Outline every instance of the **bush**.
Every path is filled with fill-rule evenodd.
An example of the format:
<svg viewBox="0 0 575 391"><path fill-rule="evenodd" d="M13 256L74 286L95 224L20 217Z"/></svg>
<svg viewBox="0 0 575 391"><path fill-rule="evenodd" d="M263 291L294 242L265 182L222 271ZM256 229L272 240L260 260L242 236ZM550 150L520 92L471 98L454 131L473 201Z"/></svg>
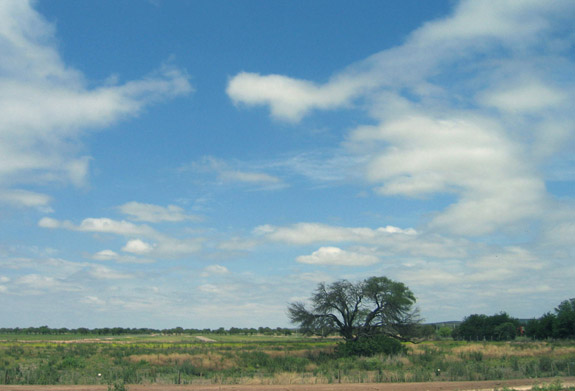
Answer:
<svg viewBox="0 0 575 391"><path fill-rule="evenodd" d="M337 355L341 357L360 356L368 357L378 354L393 355L405 352L405 348L398 340L382 335L375 335L373 336L360 337L359 339L347 341L345 343L339 344L336 350Z"/></svg>

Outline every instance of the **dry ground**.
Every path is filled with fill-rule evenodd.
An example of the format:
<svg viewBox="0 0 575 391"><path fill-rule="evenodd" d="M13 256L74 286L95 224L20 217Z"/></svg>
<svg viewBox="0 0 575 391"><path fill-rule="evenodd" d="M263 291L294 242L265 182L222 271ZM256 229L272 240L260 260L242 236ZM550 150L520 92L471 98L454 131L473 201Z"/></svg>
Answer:
<svg viewBox="0 0 575 391"><path fill-rule="evenodd" d="M469 391L501 389L505 387L528 390L534 385L550 384L556 379L548 378L546 379L527 379L496 381L437 382L417 383L392 383L346 384L295 385L219 385L199 386L177 385L127 385L129 391L248 391L252 390L258 391L364 391ZM0 391L107 391L107 386L101 385L76 385L42 386L0 385ZM575 377L561 379L562 384L568 386L575 386Z"/></svg>

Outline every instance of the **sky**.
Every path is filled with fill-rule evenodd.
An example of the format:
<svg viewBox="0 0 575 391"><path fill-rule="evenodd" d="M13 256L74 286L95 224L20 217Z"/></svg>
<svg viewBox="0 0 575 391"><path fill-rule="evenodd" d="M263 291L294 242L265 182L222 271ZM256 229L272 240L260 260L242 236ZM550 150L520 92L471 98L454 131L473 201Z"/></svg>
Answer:
<svg viewBox="0 0 575 391"><path fill-rule="evenodd" d="M319 283L383 276L405 283L414 293L422 316L427 322L460 320L469 315L505 312L517 318L539 317L575 294L575 2L569 0L449 1L388 0L240 1L206 0L4 0L0 2L0 298L1 326L197 328L291 326L285 310L290 302L307 300Z"/></svg>

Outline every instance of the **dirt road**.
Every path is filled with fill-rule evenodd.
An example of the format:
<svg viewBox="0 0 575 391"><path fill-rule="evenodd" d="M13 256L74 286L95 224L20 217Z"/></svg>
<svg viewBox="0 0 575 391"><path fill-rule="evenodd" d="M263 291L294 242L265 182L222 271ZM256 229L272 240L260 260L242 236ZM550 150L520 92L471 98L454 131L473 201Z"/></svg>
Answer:
<svg viewBox="0 0 575 391"><path fill-rule="evenodd" d="M469 391L501 389L505 387L521 390L530 390L532 386L552 383L556 379L548 378L544 379L526 379L501 381L447 382L407 383L334 384L302 385L197 385L193 386L185 385L127 385L128 391L248 391L252 390L259 391L357 391ZM107 391L107 385L36 386L0 385L0 391ZM575 377L559 379L564 386L575 386Z"/></svg>

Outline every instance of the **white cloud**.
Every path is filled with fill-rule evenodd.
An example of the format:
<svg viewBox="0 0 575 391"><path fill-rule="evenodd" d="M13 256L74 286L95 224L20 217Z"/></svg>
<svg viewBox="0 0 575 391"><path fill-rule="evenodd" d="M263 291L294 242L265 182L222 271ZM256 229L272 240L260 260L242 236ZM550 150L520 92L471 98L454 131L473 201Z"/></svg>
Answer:
<svg viewBox="0 0 575 391"><path fill-rule="evenodd" d="M93 259L103 261L108 261L117 259L119 256L119 254L111 250L103 250L93 255Z"/></svg>
<svg viewBox="0 0 575 391"><path fill-rule="evenodd" d="M520 247L514 246L505 248L500 251L495 251L489 254L482 256L477 259L470 261L471 273L466 278L471 281L494 281L509 280L518 275L524 274L525 272L530 273L543 269L549 264L541 260L535 255Z"/></svg>
<svg viewBox="0 0 575 391"><path fill-rule="evenodd" d="M44 228L54 229L59 228L63 228L68 226L72 226L73 225L69 222L63 221L58 221L57 219L46 217L45 217L38 221L38 226Z"/></svg>
<svg viewBox="0 0 575 391"><path fill-rule="evenodd" d="M379 262L379 258L371 254L367 254L343 250L337 247L321 247L310 255L300 256L295 260L300 263L320 265L360 266L367 266L375 264Z"/></svg>
<svg viewBox="0 0 575 391"><path fill-rule="evenodd" d="M155 231L149 227L144 225L138 225L125 221L119 221L106 218L85 218L77 228L79 231L92 232L110 233L124 235L144 235L153 236L155 235Z"/></svg>
<svg viewBox="0 0 575 391"><path fill-rule="evenodd" d="M168 65L145 79L128 82L122 85L109 85L90 87L81 72L64 64L58 52L54 27L33 9L30 1L8 0L0 4L0 76L0 156L4 157L0 168L0 185L11 187L15 184L44 184L50 182L60 182L83 185L87 177L90 158L79 154L78 140L86 130L106 126L127 117L135 116L151 103L189 93L192 89L184 72ZM16 198L25 206L47 205L48 200L45 196L20 193Z"/></svg>
<svg viewBox="0 0 575 391"><path fill-rule="evenodd" d="M102 307L105 305L106 305L106 301L99 298L100 297L94 296L87 296L82 299L81 298L81 302L85 304L94 305Z"/></svg>
<svg viewBox="0 0 575 391"><path fill-rule="evenodd" d="M297 121L311 110L339 107L361 97L365 99L366 110L380 125L359 127L352 132L344 146L358 156L366 156L365 177L381 195L419 197L448 193L455 195L457 200L431 220L429 228L464 235L484 235L544 216L548 203L548 194L535 157L550 156L573 135L573 129L564 124L575 122L569 104L573 99L573 86L570 80L573 64L564 57L570 46L569 38L555 21L567 22L567 15L575 12L575 5L570 1L542 2L527 0L514 2L490 2L460 1L450 16L427 23L412 33L402 45L381 52L342 71L322 85L278 75L239 74L229 82L228 93L233 100L251 105L269 105L273 117ZM486 106L499 108L498 113L486 110Z"/></svg>
<svg viewBox="0 0 575 391"><path fill-rule="evenodd" d="M561 18L573 11L573 5L568 1L557 1L552 4L530 1L506 2L489 2L461 1L451 16L427 23L410 35L403 45L376 54L336 75L323 85L317 85L312 82L290 78L282 75L265 75L243 72L232 78L228 84L227 93L234 102L250 105L269 105L273 117L296 122L313 109L330 109L346 105L354 98L380 87L408 85L420 92L429 89L430 85L422 82L427 76L437 73L435 68L439 65L471 57L475 51L485 51L492 46L504 45L513 50L521 49L525 42L543 42L553 27L548 18Z"/></svg>
<svg viewBox="0 0 575 391"><path fill-rule="evenodd" d="M478 2L471 0L459 2L452 16L427 23L412 35L412 40L421 45L429 46L449 43L453 45L464 46L470 45L470 41L485 40L496 40L507 44L520 43L527 40L531 41L550 28L549 21L546 16L563 12L570 7L567 1L559 1L554 4L545 4L531 0L526 0L510 2Z"/></svg>
<svg viewBox="0 0 575 391"><path fill-rule="evenodd" d="M90 269L89 274L93 277L97 279L105 280L109 280L130 279L135 277L132 274L124 273L114 270L105 266L99 265L93 265Z"/></svg>
<svg viewBox="0 0 575 391"><path fill-rule="evenodd" d="M95 260L102 261L114 261L118 263L129 264L148 264L155 263L155 260L131 255L121 255L114 251L110 250L103 250L94 254L91 258Z"/></svg>
<svg viewBox="0 0 575 391"><path fill-rule="evenodd" d="M288 226L261 225L255 228L253 234L261 240L286 243L292 245L304 245L316 243L349 243L368 244L376 251L378 257L393 258L399 256L408 256L442 258L467 257L468 249L472 248L472 244L465 239L456 239L443 236L433 232L425 233L419 233L412 228L404 229L392 226L381 227L376 229L364 227L346 227L315 223L298 223Z"/></svg>
<svg viewBox="0 0 575 391"><path fill-rule="evenodd" d="M443 260L440 262L430 262L421 260L414 263L404 263L404 267L398 274L399 278L411 286L425 287L428 286L454 286L465 280L467 276L465 267L463 262L456 260Z"/></svg>
<svg viewBox="0 0 575 391"><path fill-rule="evenodd" d="M218 286L211 284L205 284L200 286L199 285L198 289L200 292L210 294L221 294L222 292L221 288L218 287Z"/></svg>
<svg viewBox="0 0 575 391"><path fill-rule="evenodd" d="M119 221L107 218L86 218L78 226L69 221L61 221L51 218L46 217L39 220L38 227L53 229L62 229L83 232L105 233L131 237L136 237L129 241L123 250L137 254L144 254L162 257L179 257L198 252L202 247L203 239L198 237L182 239L175 238L165 235L146 225L139 225L129 222L123 220ZM149 260L133 260L122 257L117 260L132 263L142 262L149 263L153 261ZM153 246L137 238L142 237L151 239L155 242Z"/></svg>
<svg viewBox="0 0 575 391"><path fill-rule="evenodd" d="M416 231L413 228L403 229L391 226L381 227L374 230L373 229L360 227L353 228L333 226L317 223L299 223L289 227L278 227L270 225L265 225L257 227L253 232L257 235L265 236L268 240L280 241L295 244L307 244L324 241L335 242L376 242L382 238L389 235L416 235Z"/></svg>
<svg viewBox="0 0 575 391"><path fill-rule="evenodd" d="M122 248L122 251L141 255L150 253L154 249L154 245L150 244L139 239L134 239L129 241L128 241L126 245Z"/></svg>
<svg viewBox="0 0 575 391"><path fill-rule="evenodd" d="M46 213L52 212L52 209L48 206L51 201L51 197L45 194L19 189L0 190L0 202L2 202L17 206L31 207L35 207Z"/></svg>
<svg viewBox="0 0 575 391"><path fill-rule="evenodd" d="M253 73L243 72L230 79L226 92L234 102L250 105L258 105L269 104L272 116L284 120L297 122L310 110L316 108L326 109L335 108L346 104L353 92L353 85L349 85L345 82L329 84L322 86L318 86L311 82L293 79L285 76L277 75L261 75Z"/></svg>
<svg viewBox="0 0 575 391"><path fill-rule="evenodd" d="M160 235L150 227L145 225L137 225L123 220L119 221L108 218L86 218L78 226L69 221L61 221L51 218L45 217L40 220L38 225L43 228L49 228L56 229L58 228L86 232L108 233L121 235L134 236L142 235L150 237L154 237Z"/></svg>
<svg viewBox="0 0 575 391"><path fill-rule="evenodd" d="M431 223L432 227L450 230L462 234L475 235L489 233L500 227L520 222L525 219L539 217L545 205L545 187L543 181L531 169L531 165L519 151L517 146L506 137L498 124L477 117L443 120L414 115L390 121L374 127L362 127L352 132L349 143L355 143L354 149L362 149L362 143L373 149L373 143L382 143L382 150L374 153L367 167L367 177L370 182L383 184L377 191L383 195L401 195L415 197L438 193L452 193L459 195L459 200L435 217ZM384 148L383 143L389 143L390 147Z"/></svg>
<svg viewBox="0 0 575 391"><path fill-rule="evenodd" d="M555 108L562 105L568 101L568 95L563 91L555 87L536 80L529 80L525 81L517 82L513 85L502 87L497 87L479 96L480 102L485 105L492 106L501 110L516 113L532 113L551 108Z"/></svg>
<svg viewBox="0 0 575 391"><path fill-rule="evenodd" d="M207 277L211 275L224 275L229 273L229 271L227 267L221 265L213 264L215 265L210 265L204 268L203 271L202 276Z"/></svg>
<svg viewBox="0 0 575 391"><path fill-rule="evenodd" d="M153 223L164 222L179 222L189 220L198 220L196 216L186 214L183 208L173 205L169 205L166 207L156 205L137 202L133 201L134 202L129 202L118 207L120 212L129 216L133 220Z"/></svg>
<svg viewBox="0 0 575 391"><path fill-rule="evenodd" d="M36 273L32 274L28 274L21 276L14 281L17 293L25 295L29 294L34 295L42 294L46 292L59 292L64 291L68 292L75 291L79 291L80 287L75 284L67 282L62 279L47 275L43 275Z"/></svg>

